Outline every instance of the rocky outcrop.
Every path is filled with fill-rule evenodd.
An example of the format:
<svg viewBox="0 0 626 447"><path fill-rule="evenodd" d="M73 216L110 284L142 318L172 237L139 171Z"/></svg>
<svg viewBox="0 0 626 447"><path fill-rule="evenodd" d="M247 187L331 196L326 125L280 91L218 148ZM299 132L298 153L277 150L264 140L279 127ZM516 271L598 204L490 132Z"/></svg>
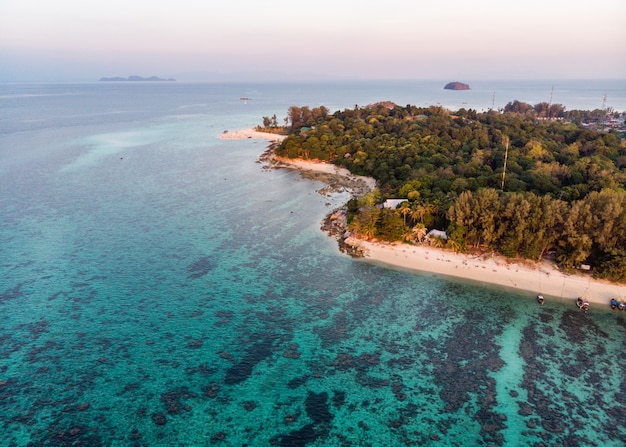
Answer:
<svg viewBox="0 0 626 447"><path fill-rule="evenodd" d="M330 214L325 218L322 224L321 229L337 240L340 251L345 253L353 257L363 257L365 253L361 247L356 243L354 238L351 238L351 233L348 228L347 221L347 211L346 207L341 207Z"/></svg>
<svg viewBox="0 0 626 447"><path fill-rule="evenodd" d="M467 84L459 82L450 82L444 86L444 89L453 90L470 90L470 86Z"/></svg>
<svg viewBox="0 0 626 447"><path fill-rule="evenodd" d="M368 104L368 105L364 107L368 108L372 108L381 106L386 108L390 110L394 109L397 105L394 102L390 101L381 101L372 104Z"/></svg>
<svg viewBox="0 0 626 447"><path fill-rule="evenodd" d="M350 192L353 198L358 198L372 191L372 187L365 180L349 173L345 174L311 170L304 168L298 168L303 177L323 182L326 186L317 191L321 195L328 196L335 193ZM337 240L340 251L354 257L363 257L365 254L357 239L353 238L347 224L348 213L346 204L330 213L322 222L321 229ZM293 168L297 165L290 164L289 159L277 157L273 150L276 144L272 144L259 158L259 162L266 163L268 169L275 168Z"/></svg>

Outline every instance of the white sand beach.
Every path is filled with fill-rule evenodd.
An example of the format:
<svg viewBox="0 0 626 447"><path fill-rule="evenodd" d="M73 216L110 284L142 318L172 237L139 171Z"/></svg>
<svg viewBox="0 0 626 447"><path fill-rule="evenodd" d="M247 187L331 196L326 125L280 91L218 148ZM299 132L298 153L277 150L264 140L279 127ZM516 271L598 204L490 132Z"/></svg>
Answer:
<svg viewBox="0 0 626 447"><path fill-rule="evenodd" d="M416 245L370 241L349 237L345 242L350 245L359 247L365 254L365 261L436 275L453 277L527 291L533 296L541 294L550 302L550 299L574 303L577 297L582 297L590 302L608 306L612 297L626 299L626 284L619 284L594 279L588 274L566 274L559 270L556 265L547 261L536 263L529 261L512 262L503 257L495 255L480 255L457 253L432 247L427 245ZM290 167L304 171L312 171L337 175L366 182L367 187L364 191L373 190L376 186L376 181L368 177L357 176L344 169L328 163L272 156L272 161L284 167ZM283 136L258 132L253 129L247 129L221 135L226 139L263 138L272 141L281 141Z"/></svg>
<svg viewBox="0 0 626 447"><path fill-rule="evenodd" d="M459 253L435 248L425 245L415 245L366 241L359 239L350 238L345 242L356 245L364 250L366 259L372 262L439 275L454 277L528 291L533 297L541 293L549 302L550 298L565 302L574 302L577 297L583 297L591 303L596 303L608 306L612 297L626 297L626 284L617 284L605 281L595 280L589 275L577 274L568 275L557 269L555 265L547 261L536 264L526 260L522 263L512 262L500 256L483 256Z"/></svg>
<svg viewBox="0 0 626 447"><path fill-rule="evenodd" d="M331 174L343 177L350 180L363 182L366 186L367 191L373 191L376 187L376 181L372 178L353 174L348 170L326 162L297 159L291 159L282 157L274 156L273 159L286 167L289 167L304 171L310 171Z"/></svg>
<svg viewBox="0 0 626 447"><path fill-rule="evenodd" d="M248 128L250 129L245 129L233 131L226 131L218 136L219 139L232 140L238 140L251 138L255 138L267 140L271 142L279 142L283 140L287 136L270 133L256 131L254 128Z"/></svg>

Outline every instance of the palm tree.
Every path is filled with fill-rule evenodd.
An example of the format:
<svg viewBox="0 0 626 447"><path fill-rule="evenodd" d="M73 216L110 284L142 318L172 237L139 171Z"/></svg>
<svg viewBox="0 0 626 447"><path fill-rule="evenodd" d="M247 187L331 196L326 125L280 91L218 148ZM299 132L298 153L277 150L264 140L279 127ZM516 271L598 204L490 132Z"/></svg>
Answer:
<svg viewBox="0 0 626 447"><path fill-rule="evenodd" d="M426 204L425 202L423 206L424 210L424 220L427 216L431 219L433 215L436 215L438 211L436 206L432 203L428 202Z"/></svg>
<svg viewBox="0 0 626 447"><path fill-rule="evenodd" d="M403 201L400 206L399 211L403 218L404 225L406 225L406 218L412 211L410 205L408 201Z"/></svg>
<svg viewBox="0 0 626 447"><path fill-rule="evenodd" d="M380 216L380 209L373 207L365 207L361 212L359 216L360 226L360 232L364 237L368 239L372 238L376 235L377 231L377 226L378 220Z"/></svg>
<svg viewBox="0 0 626 447"><path fill-rule="evenodd" d="M376 234L376 227L375 222L371 221L368 221L363 225L362 230L362 235L367 239L372 239Z"/></svg>
<svg viewBox="0 0 626 447"><path fill-rule="evenodd" d="M405 241L410 243L414 243L416 242L414 233L412 232L414 231L408 231L404 233L403 234L402 236Z"/></svg>
<svg viewBox="0 0 626 447"><path fill-rule="evenodd" d="M431 243L432 245L437 248L444 248L446 244L446 239L442 238L444 237L436 236L432 236L430 237Z"/></svg>
<svg viewBox="0 0 626 447"><path fill-rule="evenodd" d="M420 224L423 220L424 214L424 209L422 205L421 204L417 204L413 210L411 212L411 218L416 222L420 222Z"/></svg>
<svg viewBox="0 0 626 447"><path fill-rule="evenodd" d="M427 229L422 223L418 223L413 227L411 231L415 240L419 242L421 242L427 233Z"/></svg>
<svg viewBox="0 0 626 447"><path fill-rule="evenodd" d="M424 223L424 222L428 216L429 220L433 215L438 213L437 207L433 203L427 202L417 204L411 213L411 218L418 222Z"/></svg>
<svg viewBox="0 0 626 447"><path fill-rule="evenodd" d="M460 244L456 241L451 239L448 239L446 243L446 247L451 250L452 250L456 253L458 253L462 248Z"/></svg>

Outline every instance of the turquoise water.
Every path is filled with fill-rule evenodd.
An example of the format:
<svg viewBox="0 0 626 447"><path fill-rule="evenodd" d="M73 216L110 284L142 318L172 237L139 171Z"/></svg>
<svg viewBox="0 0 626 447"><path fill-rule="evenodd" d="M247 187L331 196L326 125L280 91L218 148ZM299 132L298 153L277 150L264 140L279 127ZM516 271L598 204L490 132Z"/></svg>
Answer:
<svg viewBox="0 0 626 447"><path fill-rule="evenodd" d="M335 243L318 229L324 215L347 200L346 193L326 198L314 192L322 186L290 170L269 170L256 161L267 145L256 140L222 141L215 137L224 130L249 127L295 103L316 105L333 95L341 108L370 99L371 89L338 92L334 87L175 85L2 86L0 124L0 418L1 446L214 446L573 445L620 446L626 444L626 314L595 307L585 315L572 304L548 300L544 308L522 293L382 268L340 254ZM246 106L238 100L242 95L253 98Z"/></svg>

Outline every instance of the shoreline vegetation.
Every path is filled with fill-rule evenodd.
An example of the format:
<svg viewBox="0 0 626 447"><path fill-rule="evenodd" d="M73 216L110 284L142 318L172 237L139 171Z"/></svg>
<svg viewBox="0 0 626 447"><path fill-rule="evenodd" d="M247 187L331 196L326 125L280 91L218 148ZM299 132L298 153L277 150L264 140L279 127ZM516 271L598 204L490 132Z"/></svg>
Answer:
<svg viewBox="0 0 626 447"><path fill-rule="evenodd" d="M289 136L275 147L276 154L294 159L321 160L346 168L352 173L372 177L377 180L377 189L371 195L347 202L349 228L367 239L421 243L426 235L437 246L463 253L481 251L501 254L509 259L548 260L556 262L566 273L591 272L594 278L626 284L626 114L607 109L566 111L562 105L543 103L532 105L515 101L498 110L480 112L470 109L449 110L440 106L420 107L412 105L400 106L388 100L361 107L348 108L331 113L323 106L314 108L293 106L289 108L284 131ZM263 123L278 121L264 116Z"/></svg>
<svg viewBox="0 0 626 447"><path fill-rule="evenodd" d="M534 295L542 294L547 300L574 304L577 297L582 297L591 303L605 305L608 310L611 298L626 298L626 285L592 278L590 274L562 272L555 263L548 261L535 262L524 259L509 259L494 253L462 253L440 248L424 243L418 245L399 242L387 242L375 239L367 240L349 231L347 223L347 206L329 213L321 228L337 239L341 250L353 256L375 264L392 267L428 275L455 278L486 284L527 291ZM276 156L272 145L261 155L260 160L273 168L286 168L297 169L303 176L324 182L334 191L349 191L354 198L362 197L376 189L376 182L373 178L354 175L346 169L327 162L288 158ZM259 138L275 143L282 141L286 136L262 132L252 129L221 133L220 139L236 139Z"/></svg>

